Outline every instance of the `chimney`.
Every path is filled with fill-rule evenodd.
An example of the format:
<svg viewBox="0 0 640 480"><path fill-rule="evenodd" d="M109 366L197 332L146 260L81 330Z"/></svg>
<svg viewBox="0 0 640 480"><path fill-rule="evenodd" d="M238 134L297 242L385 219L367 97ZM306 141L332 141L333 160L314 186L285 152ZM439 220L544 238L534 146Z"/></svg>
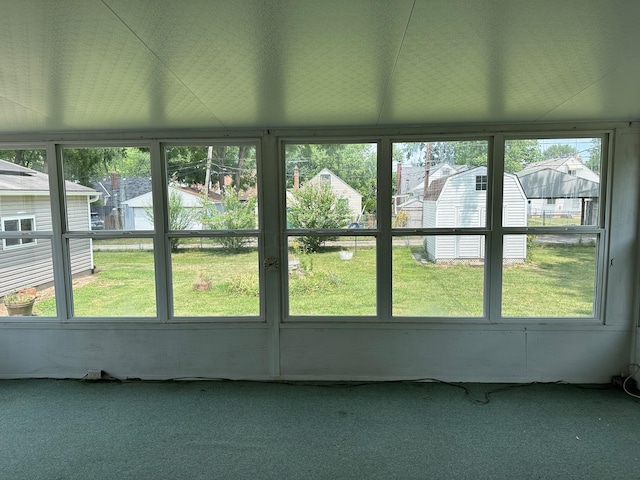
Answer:
<svg viewBox="0 0 640 480"><path fill-rule="evenodd" d="M293 187L294 189L298 189L299 187L299 169L297 165L294 166L293 177Z"/></svg>

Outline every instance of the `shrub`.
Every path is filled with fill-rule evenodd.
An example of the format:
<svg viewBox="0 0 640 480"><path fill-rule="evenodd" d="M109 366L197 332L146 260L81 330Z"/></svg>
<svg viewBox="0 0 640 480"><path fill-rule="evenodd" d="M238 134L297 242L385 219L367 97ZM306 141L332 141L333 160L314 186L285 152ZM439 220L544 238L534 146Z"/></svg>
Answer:
<svg viewBox="0 0 640 480"><path fill-rule="evenodd" d="M347 202L335 194L328 185L320 185L309 184L293 191L293 197L288 214L288 220L291 228L308 229L331 229L344 228L349 224L351 213ZM303 236L299 238L304 250L308 252L317 252L326 241L336 240L336 237Z"/></svg>
<svg viewBox="0 0 640 480"><path fill-rule="evenodd" d="M203 198L203 206L201 218L203 225L212 230L252 230L256 228L256 215L257 197L251 197L243 201L235 190L225 192L220 210L207 198ZM235 237L227 236L225 237L215 237L211 240L221 245L226 249L232 251L237 251L245 247L251 239L250 237Z"/></svg>

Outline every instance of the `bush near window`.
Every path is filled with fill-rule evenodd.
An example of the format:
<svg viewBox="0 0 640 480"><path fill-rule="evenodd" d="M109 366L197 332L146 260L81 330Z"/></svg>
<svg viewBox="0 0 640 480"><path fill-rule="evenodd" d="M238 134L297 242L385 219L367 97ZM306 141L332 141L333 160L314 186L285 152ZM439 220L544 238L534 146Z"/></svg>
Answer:
<svg viewBox="0 0 640 480"><path fill-rule="evenodd" d="M347 202L340 198L326 185L318 185L308 184L292 191L293 197L288 214L289 223L291 228L308 229L326 229L345 228L349 223L351 213ZM302 243L304 251L313 252L318 251L326 241L336 240L336 237L303 236L298 240Z"/></svg>
<svg viewBox="0 0 640 480"><path fill-rule="evenodd" d="M235 190L225 192L220 211L213 202L207 198L203 198L203 206L201 220L205 227L212 230L252 230L256 229L256 209L257 201L256 197L250 197L246 200L241 199L240 195ZM238 251L245 247L251 238L246 236L238 237L227 236L225 237L215 237L211 239L229 251Z"/></svg>

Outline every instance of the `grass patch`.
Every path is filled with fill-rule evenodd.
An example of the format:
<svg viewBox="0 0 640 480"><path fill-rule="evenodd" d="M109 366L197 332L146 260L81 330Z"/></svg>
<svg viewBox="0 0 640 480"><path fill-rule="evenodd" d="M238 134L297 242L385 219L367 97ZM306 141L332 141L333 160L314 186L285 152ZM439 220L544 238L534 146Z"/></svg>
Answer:
<svg viewBox="0 0 640 480"><path fill-rule="evenodd" d="M594 291L596 246L592 244L548 244L530 246L528 263L503 267L503 315L533 317L579 317L592 315ZM254 248L231 254L219 248L188 249L172 255L173 292L176 316L258 316L259 309L258 255ZM290 313L294 315L376 315L376 255L373 246L361 246L351 260L341 260L337 248L307 255L300 259L300 269L289 272ZM396 246L393 250L393 314L399 316L424 316L479 317L483 312L484 268L462 264L443 266L417 261L410 247ZM153 252L144 250L106 250L93 252L98 271L91 280L74 288L75 316L156 316ZM55 299L47 298L36 302L35 313L42 316L55 316ZM194 289L194 283L200 274L211 280L210 288L202 290Z"/></svg>

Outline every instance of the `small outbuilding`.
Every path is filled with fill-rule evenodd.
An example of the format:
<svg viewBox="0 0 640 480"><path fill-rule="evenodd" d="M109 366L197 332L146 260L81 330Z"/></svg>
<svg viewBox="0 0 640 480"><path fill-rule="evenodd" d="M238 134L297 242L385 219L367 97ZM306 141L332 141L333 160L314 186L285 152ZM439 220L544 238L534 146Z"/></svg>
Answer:
<svg viewBox="0 0 640 480"><path fill-rule="evenodd" d="M125 230L154 230L154 224L151 212L152 206L152 191L146 193L123 202ZM176 186L169 186L168 191L170 195L178 195L182 208L190 209L193 212L191 225L186 229L191 230L202 230L202 224L198 219L200 215L198 213L202 211L202 194L192 189L181 188ZM222 196L214 193L210 195L221 197L214 204L220 205Z"/></svg>
<svg viewBox="0 0 640 480"><path fill-rule="evenodd" d="M480 166L458 173L432 180L423 200L423 228L468 228L485 227L487 202L487 167ZM428 260L434 262L443 262L478 261L485 258L485 239L483 235L431 235L424 238L424 244ZM527 226L527 199L516 175L504 173L503 226ZM518 262L526 260L526 235L510 235L505 238L503 249L503 258L510 262Z"/></svg>

